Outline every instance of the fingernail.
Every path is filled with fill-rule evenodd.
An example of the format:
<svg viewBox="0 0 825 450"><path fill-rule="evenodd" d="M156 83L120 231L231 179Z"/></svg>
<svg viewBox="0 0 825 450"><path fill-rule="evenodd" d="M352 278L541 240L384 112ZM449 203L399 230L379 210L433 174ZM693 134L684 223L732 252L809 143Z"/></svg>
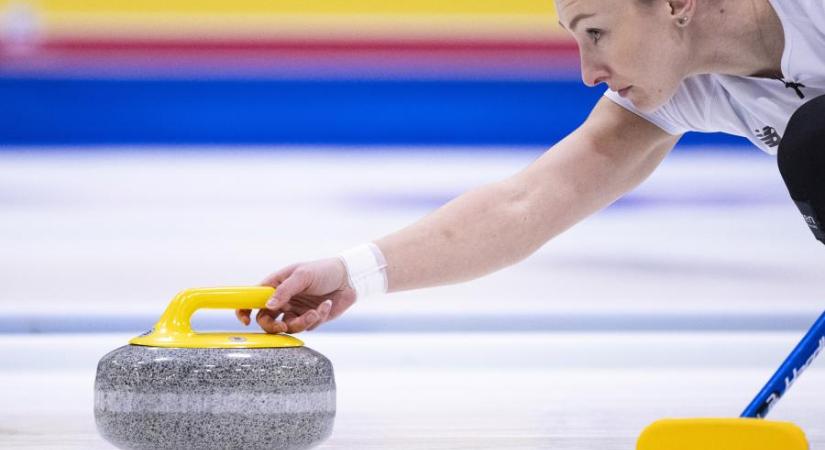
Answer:
<svg viewBox="0 0 825 450"><path fill-rule="evenodd" d="M326 306L327 306L331 307L332 305L332 300L329 299L323 302Z"/></svg>
<svg viewBox="0 0 825 450"><path fill-rule="evenodd" d="M275 299L271 299L266 303L266 307L268 308L272 308L275 307L277 303Z"/></svg>

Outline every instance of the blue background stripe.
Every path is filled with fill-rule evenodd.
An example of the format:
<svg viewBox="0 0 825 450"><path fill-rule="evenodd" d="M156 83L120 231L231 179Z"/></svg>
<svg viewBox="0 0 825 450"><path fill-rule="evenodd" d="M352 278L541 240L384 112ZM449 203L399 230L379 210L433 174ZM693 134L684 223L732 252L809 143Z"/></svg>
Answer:
<svg viewBox="0 0 825 450"><path fill-rule="evenodd" d="M0 145L210 144L461 145L551 145L579 126L603 92L604 87L588 88L578 80L542 81L501 81L275 80L223 79L207 80L133 79L55 79L1 78L0 83ZM744 139L716 134L694 134L683 138L682 144L735 145L746 143Z"/></svg>
<svg viewBox="0 0 825 450"><path fill-rule="evenodd" d="M324 324L318 331L329 332L371 332L394 333L421 332L614 332L664 332L751 332L804 331L816 318L816 314L782 312L774 314L745 313L660 313L650 314L550 313L512 314L502 321L500 316L474 315L441 317L427 314L363 316L348 317ZM117 315L57 316L7 314L0 316L0 334L37 333L87 333L118 332L139 333L151 328L160 314ZM194 316L193 328L197 330L215 330L261 332L257 325L242 327L231 313L220 315Z"/></svg>

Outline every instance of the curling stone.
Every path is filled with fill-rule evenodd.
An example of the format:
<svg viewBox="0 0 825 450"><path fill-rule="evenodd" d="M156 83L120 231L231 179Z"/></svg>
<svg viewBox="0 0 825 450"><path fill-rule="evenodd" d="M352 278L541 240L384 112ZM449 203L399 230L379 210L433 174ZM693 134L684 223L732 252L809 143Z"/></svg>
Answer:
<svg viewBox="0 0 825 450"><path fill-rule="evenodd" d="M200 308L262 308L275 290L267 287L235 287L227 288L191 289L178 294L151 331L133 339L126 345L107 354L99 361L94 390L94 411L98 432L116 447L127 449L306 449L319 443L331 435L336 409L336 392L332 363L321 354L303 346L303 342L291 336L260 333L202 333L191 330L190 320L193 313Z"/></svg>

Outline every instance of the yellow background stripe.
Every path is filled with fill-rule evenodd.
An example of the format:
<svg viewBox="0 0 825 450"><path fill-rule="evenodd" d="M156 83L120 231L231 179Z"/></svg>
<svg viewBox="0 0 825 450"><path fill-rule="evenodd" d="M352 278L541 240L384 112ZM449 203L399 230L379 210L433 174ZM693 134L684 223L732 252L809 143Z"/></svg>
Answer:
<svg viewBox="0 0 825 450"><path fill-rule="evenodd" d="M468 40L534 40L557 39L567 34L544 17L504 16L417 17L403 16L378 17L308 16L299 15L267 17L257 16L204 14L197 17L170 15L159 17L147 17L143 15L115 16L101 14L77 16L51 16L44 26L47 36L67 38L113 38L170 39L200 36L215 38L254 39L333 39L366 40L406 39L415 40L439 39Z"/></svg>
<svg viewBox="0 0 825 450"><path fill-rule="evenodd" d="M39 9L50 12L80 12L161 13L168 12L211 13L342 14L544 14L555 15L553 0L359 0L296 0L292 1L240 0L133 0L129 1L105 0L40 0L30 2ZM21 1L0 0L0 5Z"/></svg>
<svg viewBox="0 0 825 450"><path fill-rule="evenodd" d="M41 32L48 38L97 39L176 39L190 37L206 37L220 39L357 39L370 40L393 39L541 40L563 38L567 34L558 26L553 0L411 0L407 1L367 0L266 1L262 0L138 0L134 1L100 0L0 0L0 13L28 9L34 12Z"/></svg>

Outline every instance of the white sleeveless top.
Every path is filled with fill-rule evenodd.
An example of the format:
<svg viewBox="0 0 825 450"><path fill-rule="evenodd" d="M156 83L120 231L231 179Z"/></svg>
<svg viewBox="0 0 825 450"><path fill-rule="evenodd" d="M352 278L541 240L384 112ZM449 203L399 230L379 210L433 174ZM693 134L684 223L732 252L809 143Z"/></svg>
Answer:
<svg viewBox="0 0 825 450"><path fill-rule="evenodd" d="M625 108L645 118L671 135L680 135L688 131L709 132L721 132L745 137L766 153L775 154L790 117L806 101L825 94L825 0L770 0L784 28L785 44L781 64L784 81L774 79L711 74L696 75L684 79L672 98L658 109L650 113L644 113L637 110L630 101L609 90L604 95ZM799 83L804 86L785 86L789 82Z"/></svg>

